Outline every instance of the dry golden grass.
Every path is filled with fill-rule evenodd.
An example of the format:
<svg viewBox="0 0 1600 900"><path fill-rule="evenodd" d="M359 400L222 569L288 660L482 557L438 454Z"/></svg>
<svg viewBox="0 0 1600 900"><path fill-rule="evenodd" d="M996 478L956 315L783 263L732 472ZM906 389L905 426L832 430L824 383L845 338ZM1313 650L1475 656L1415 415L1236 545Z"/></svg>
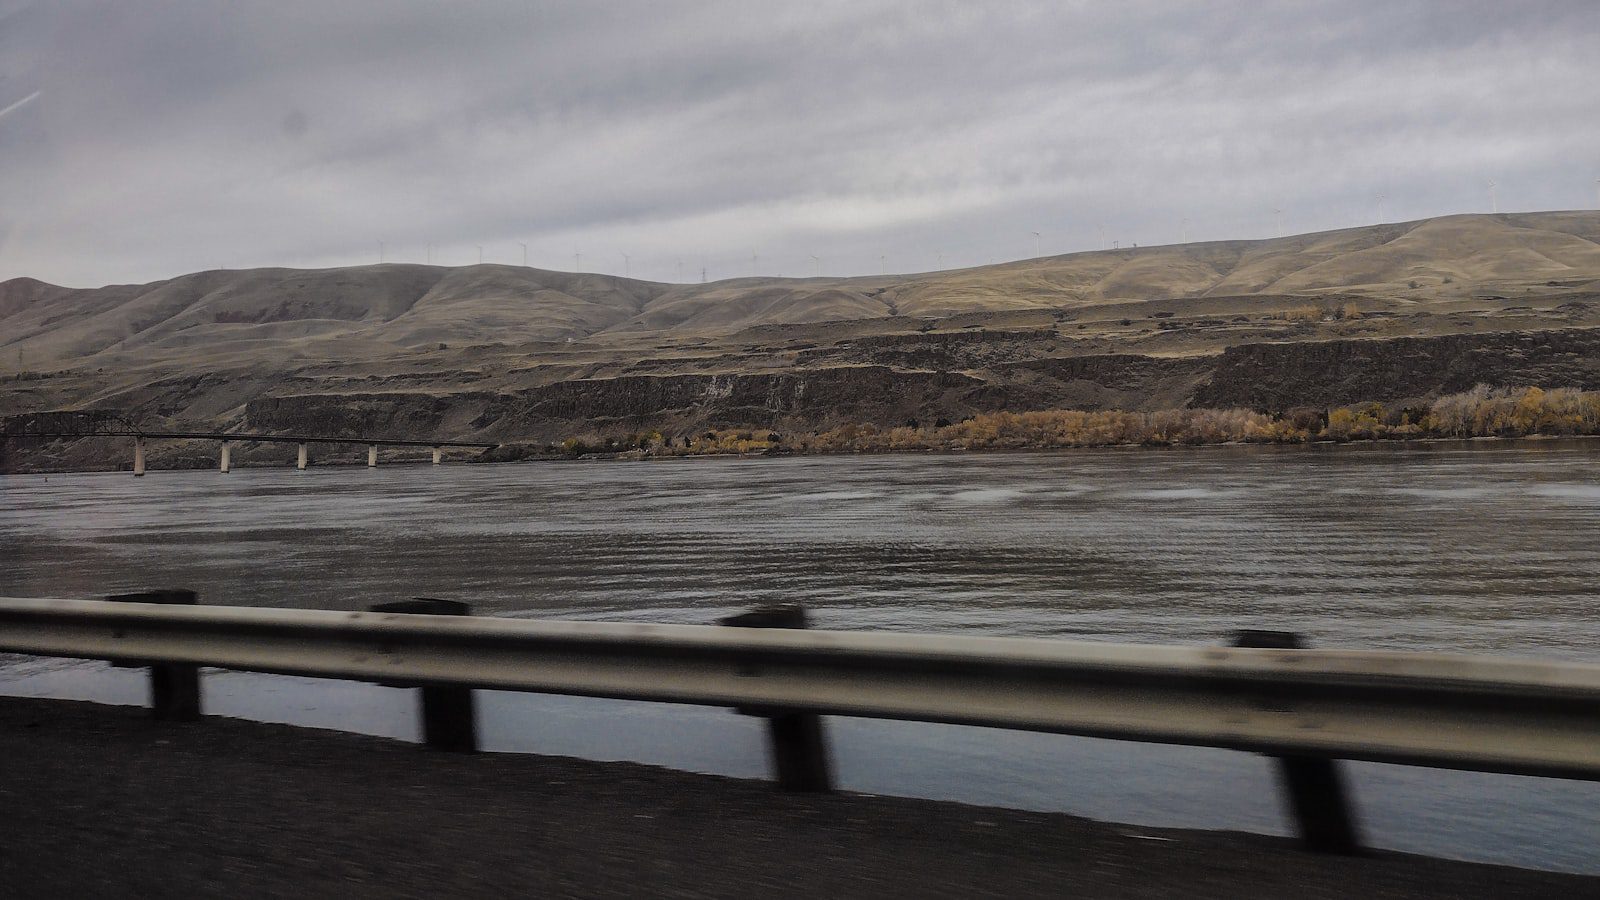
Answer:
<svg viewBox="0 0 1600 900"><path fill-rule="evenodd" d="M163 363L210 367L223 358L280 372L287 357L401 359L444 344L449 346L724 333L755 326L812 324L845 320L1037 310L1089 310L1107 304L1140 304L1154 300L1303 295L1282 317L1307 323L1353 317L1347 307L1314 305L1329 294L1351 293L1421 305L1467 300L1486 291L1519 294L1557 278L1562 284L1600 281L1600 212L1572 211L1489 216L1456 216L1263 240L1224 241L1073 253L956 270L859 277L735 278L704 284L665 284L591 273L579 274L491 264L453 268L400 264L317 270L264 269L201 272L149 284L76 290L19 278L0 282L0 365L35 371L76 366Z"/></svg>

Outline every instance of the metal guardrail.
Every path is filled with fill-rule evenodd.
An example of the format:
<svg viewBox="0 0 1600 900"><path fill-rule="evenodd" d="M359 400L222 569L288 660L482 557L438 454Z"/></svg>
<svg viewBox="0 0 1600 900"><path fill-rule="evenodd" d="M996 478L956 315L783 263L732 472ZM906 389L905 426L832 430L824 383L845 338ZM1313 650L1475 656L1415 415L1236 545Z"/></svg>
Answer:
<svg viewBox="0 0 1600 900"><path fill-rule="evenodd" d="M0 651L143 664L182 664L418 686L493 689L736 707L760 715L803 713L939 722L1272 753L1285 760L1353 759L1600 781L1600 666L1405 652L1122 645L1051 640L672 625L556 622L388 612L349 612L47 599L0 599ZM1318 790L1342 793L1336 777Z"/></svg>

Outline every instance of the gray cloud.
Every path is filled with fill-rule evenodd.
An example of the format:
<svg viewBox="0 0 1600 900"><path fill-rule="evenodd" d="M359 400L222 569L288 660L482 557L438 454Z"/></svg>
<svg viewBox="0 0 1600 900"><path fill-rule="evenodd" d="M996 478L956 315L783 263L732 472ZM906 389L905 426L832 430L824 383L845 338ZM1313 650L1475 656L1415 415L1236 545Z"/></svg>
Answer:
<svg viewBox="0 0 1600 900"><path fill-rule="evenodd" d="M743 2L577 4L9 2L0 0L0 108L42 92L0 120L0 277L27 275L75 285L154 279L200 268L372 263L384 241L389 258L455 263L520 260L524 241L534 265L619 272L628 253L633 275L668 280L746 274L810 274L815 253L828 273L911 271L1031 256L1037 230L1046 252L1274 233L1279 208L1286 231L1319 230L1375 221L1380 193L1386 220L1488 209L1487 180L1497 180L1502 210L1594 206L1600 167L1600 7L1578 2L1261 3L1239 12L1219 4L1014 4L830 1L780 10Z"/></svg>

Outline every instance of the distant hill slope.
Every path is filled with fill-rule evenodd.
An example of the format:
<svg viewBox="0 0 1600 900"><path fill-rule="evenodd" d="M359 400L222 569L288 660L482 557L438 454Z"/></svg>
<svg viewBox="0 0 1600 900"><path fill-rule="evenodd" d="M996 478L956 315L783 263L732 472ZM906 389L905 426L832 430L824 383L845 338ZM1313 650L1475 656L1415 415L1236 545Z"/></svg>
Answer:
<svg viewBox="0 0 1600 900"><path fill-rule="evenodd" d="M333 341L345 356L375 356L445 344L503 344L649 335L728 332L756 325L1054 308L1198 297L1341 293L1425 304L1554 283L1573 291L1600 290L1600 212L1547 212L1520 214L1453 216L1257 241L1227 241L1079 253L955 271L862 278L744 278L708 284L670 285L602 275L566 273L499 265L452 268L398 264L319 270L264 269L202 272L150 284L72 290L22 278L0 283L0 366L85 363L108 351L159 360L204 357L263 360Z"/></svg>

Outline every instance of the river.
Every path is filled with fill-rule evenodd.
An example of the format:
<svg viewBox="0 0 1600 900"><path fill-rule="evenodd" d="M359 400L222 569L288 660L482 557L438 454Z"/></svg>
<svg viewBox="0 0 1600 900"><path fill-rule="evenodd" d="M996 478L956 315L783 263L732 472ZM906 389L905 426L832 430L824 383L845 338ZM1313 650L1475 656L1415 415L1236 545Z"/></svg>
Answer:
<svg viewBox="0 0 1600 900"><path fill-rule="evenodd" d="M1600 662L1600 442L1554 440L1329 447L1218 447L1190 450L1090 450L1051 454L931 455L593 462L169 472L0 477L0 596L90 596L155 587L192 587L206 603L351 609L414 595L466 600L482 615L699 624L762 602L803 602L819 627L1191 644L1222 644L1236 628L1296 629L1317 647L1425 649ZM840 782L848 789L1063 811L1127 823L1286 832L1269 762L1249 754L947 726L832 719ZM1352 763L1357 808L1372 844L1395 849L1600 874L1600 784ZM635 760L736 776L764 772L759 722L723 710L492 693L482 699L483 736L489 748ZM207 708L219 713L413 738L416 726L405 691L308 679L217 672L207 676ZM140 703L140 674L92 663L0 657L0 693Z"/></svg>

